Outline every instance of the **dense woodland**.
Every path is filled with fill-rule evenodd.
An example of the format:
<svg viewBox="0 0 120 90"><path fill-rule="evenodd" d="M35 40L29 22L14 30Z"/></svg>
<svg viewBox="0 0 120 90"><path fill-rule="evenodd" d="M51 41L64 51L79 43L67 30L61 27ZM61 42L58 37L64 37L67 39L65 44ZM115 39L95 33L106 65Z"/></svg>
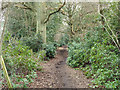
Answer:
<svg viewBox="0 0 120 90"><path fill-rule="evenodd" d="M18 88L27 88L30 83L34 82L34 78L37 78L38 76L36 72L44 72L40 63L47 63L56 56L57 52L56 50L60 47L66 46L68 51L68 56L66 61L65 61L68 66L76 69L81 70L88 79L92 79L91 81L92 85L89 85L89 88L120 88L120 2L62 2L57 2L2 2L0 6L1 6L1 18L0 25L1 23L0 30L0 56L1 66L0 75L1 73L0 80L0 87Z"/></svg>

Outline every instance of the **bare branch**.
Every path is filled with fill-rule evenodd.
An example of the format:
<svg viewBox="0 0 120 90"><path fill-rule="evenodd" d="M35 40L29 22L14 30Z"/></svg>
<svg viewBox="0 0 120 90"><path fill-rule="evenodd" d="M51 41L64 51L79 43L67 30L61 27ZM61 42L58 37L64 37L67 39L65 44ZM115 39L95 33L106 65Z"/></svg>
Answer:
<svg viewBox="0 0 120 90"><path fill-rule="evenodd" d="M9 3L4 5L2 3L2 7L1 10L3 10L9 7L10 4Z"/></svg>
<svg viewBox="0 0 120 90"><path fill-rule="evenodd" d="M64 1L63 5L60 6L57 11L55 11L49 14L47 18L44 22L45 23L47 23L49 20L51 15L55 14L56 13L60 12L60 10L64 7L65 3Z"/></svg>
<svg viewBox="0 0 120 90"><path fill-rule="evenodd" d="M101 17L103 17L103 19L104 19L107 26L111 32L114 37L114 38L113 38L104 26L103 26L106 30L109 35L112 39L119 51L120 51L119 47L120 49L120 45L119 42L116 36L113 31L109 25L105 16L100 13L100 5L98 5L98 12ZM116 41L114 40L115 37Z"/></svg>
<svg viewBox="0 0 120 90"><path fill-rule="evenodd" d="M24 9L27 9L34 12L37 11L35 9L29 6L24 3L17 3L13 6Z"/></svg>
<svg viewBox="0 0 120 90"><path fill-rule="evenodd" d="M36 11L33 7L26 5L28 4L22 3L22 5L26 7L28 9L34 12L35 11Z"/></svg>
<svg viewBox="0 0 120 90"><path fill-rule="evenodd" d="M62 15L66 15L66 16L68 15L64 12L65 11L61 9L60 12Z"/></svg>

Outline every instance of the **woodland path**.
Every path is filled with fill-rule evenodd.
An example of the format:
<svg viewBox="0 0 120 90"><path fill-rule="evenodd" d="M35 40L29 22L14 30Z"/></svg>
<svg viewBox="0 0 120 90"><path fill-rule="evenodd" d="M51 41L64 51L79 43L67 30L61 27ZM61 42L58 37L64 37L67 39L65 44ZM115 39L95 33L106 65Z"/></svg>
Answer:
<svg viewBox="0 0 120 90"><path fill-rule="evenodd" d="M32 88L88 88L89 85L91 80L86 78L83 74L83 72L79 70L76 70L72 68L66 64L67 55L67 51L64 47L63 49L60 50L59 48L57 51L57 53L56 57L46 63L45 62L40 64L42 65L40 66L43 66L43 72L39 71L37 73L38 76L33 83L31 83L29 87Z"/></svg>

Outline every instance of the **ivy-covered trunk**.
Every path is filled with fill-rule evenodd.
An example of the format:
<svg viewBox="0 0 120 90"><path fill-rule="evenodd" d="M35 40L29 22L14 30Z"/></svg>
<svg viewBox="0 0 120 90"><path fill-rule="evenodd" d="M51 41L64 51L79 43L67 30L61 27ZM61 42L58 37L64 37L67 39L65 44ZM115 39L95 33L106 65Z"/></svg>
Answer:
<svg viewBox="0 0 120 90"><path fill-rule="evenodd" d="M36 15L36 19L37 23L36 28L36 34L40 33L40 34L42 37L44 43L46 43L46 24L44 23L46 16L45 3L39 2L36 3L36 9L37 7L36 11L37 9Z"/></svg>

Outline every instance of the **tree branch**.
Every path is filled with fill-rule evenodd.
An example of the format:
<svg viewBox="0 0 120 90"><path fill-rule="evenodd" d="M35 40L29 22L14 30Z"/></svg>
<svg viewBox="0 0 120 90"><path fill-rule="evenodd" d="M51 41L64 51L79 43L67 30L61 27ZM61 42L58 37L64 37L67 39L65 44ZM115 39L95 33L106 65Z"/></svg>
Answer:
<svg viewBox="0 0 120 90"><path fill-rule="evenodd" d="M100 5L98 5L98 12L100 16L103 17L104 20L105 20L105 22L108 28L111 31L112 35L111 36L107 29L105 28L105 26L103 25L104 28L105 28L105 29L109 35L112 38L113 41L120 52L120 45L119 42L116 36L109 25L105 16L100 13ZM115 37L113 38L112 35ZM115 38L115 40L114 39ZM117 40L115 41L115 40Z"/></svg>
<svg viewBox="0 0 120 90"><path fill-rule="evenodd" d="M33 12L36 11L35 9L27 5L23 2L21 3L15 3L13 4L14 6L19 8L26 9L33 11ZM5 5L4 6L3 4L1 9L3 10L9 7L10 5L10 3L9 3Z"/></svg>
<svg viewBox="0 0 120 90"><path fill-rule="evenodd" d="M34 12L35 11L36 11L34 8L29 6L24 3L21 4L26 7L28 9Z"/></svg>
<svg viewBox="0 0 120 90"><path fill-rule="evenodd" d="M60 12L61 14L66 16L68 15L64 12L65 11L61 9Z"/></svg>
<svg viewBox="0 0 120 90"><path fill-rule="evenodd" d="M52 15L58 12L64 7L65 3L65 1L62 6L59 7L57 11L50 13L47 18L44 22L45 23L47 23L49 20L51 15Z"/></svg>
<svg viewBox="0 0 120 90"><path fill-rule="evenodd" d="M24 3L18 3L13 6L15 6L19 8L26 9L33 11L33 12L36 11L36 10L29 6Z"/></svg>
<svg viewBox="0 0 120 90"><path fill-rule="evenodd" d="M9 3L5 5L2 4L2 6L1 10L3 10L7 8L7 6L8 8L10 4Z"/></svg>

